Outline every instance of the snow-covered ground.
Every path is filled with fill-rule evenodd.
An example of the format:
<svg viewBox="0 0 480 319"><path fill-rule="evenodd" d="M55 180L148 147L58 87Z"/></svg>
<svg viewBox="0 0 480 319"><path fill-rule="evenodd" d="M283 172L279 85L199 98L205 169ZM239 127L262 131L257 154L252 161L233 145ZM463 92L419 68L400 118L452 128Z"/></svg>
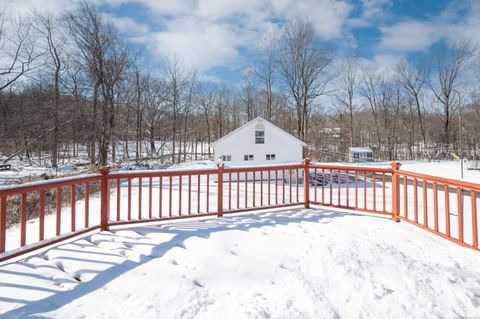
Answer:
<svg viewBox="0 0 480 319"><path fill-rule="evenodd" d="M298 209L289 211L263 213L198 221L190 221L154 227L135 227L94 234L54 248L20 262L0 266L0 318L286 318L432 318L477 317L480 312L480 255L404 223L394 223L389 218L327 209Z"/></svg>
<svg viewBox="0 0 480 319"><path fill-rule="evenodd" d="M62 149L60 152L59 164L57 169L50 166L50 159L46 154L40 159L35 157L29 160L24 157L15 156L6 163L13 167L9 170L0 170L0 185L4 184L19 183L38 179L48 175L48 178L82 174L96 169L89 166L90 162L85 145L78 145L78 156L70 158L68 152ZM163 144L164 149L163 154L165 163L171 163L170 155L172 152L172 143L168 142L164 144L160 141L155 141L156 149L156 155L150 154L150 145L148 141L143 141L141 155L142 160L139 163L134 160L135 157L136 141L129 141L127 150L124 142L118 142L116 149L116 162L109 164L124 170L155 169L165 168L166 164L162 164L159 158L162 154L160 150ZM202 154L208 154L209 148L207 142L198 142L197 149L190 143L186 143L187 157L187 164L194 159L193 153L198 152L198 159L202 158ZM6 156L0 156L0 163L6 160ZM177 147L176 152L178 152L179 143L177 140Z"/></svg>
<svg viewBox="0 0 480 319"><path fill-rule="evenodd" d="M404 170L426 174L431 175L460 180L467 181L480 184L480 170L471 170L467 169L468 165L468 162L464 162L463 169L463 179L462 176L461 161L441 161L437 162L419 161L406 161L402 163L401 169Z"/></svg>

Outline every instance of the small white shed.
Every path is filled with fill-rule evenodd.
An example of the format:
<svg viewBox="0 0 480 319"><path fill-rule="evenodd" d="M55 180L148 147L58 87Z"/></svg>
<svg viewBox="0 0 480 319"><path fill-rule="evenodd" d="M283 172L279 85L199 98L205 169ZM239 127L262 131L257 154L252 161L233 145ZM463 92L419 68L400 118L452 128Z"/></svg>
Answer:
<svg viewBox="0 0 480 319"><path fill-rule="evenodd" d="M212 143L211 146L214 150L214 158L216 162L222 162L227 166L241 166L262 165L288 163L301 163L303 154L303 148L307 144L261 117L258 117L247 123Z"/></svg>
<svg viewBox="0 0 480 319"><path fill-rule="evenodd" d="M373 154L373 150L369 147L349 147L349 161L352 162L360 162L373 161L374 159Z"/></svg>

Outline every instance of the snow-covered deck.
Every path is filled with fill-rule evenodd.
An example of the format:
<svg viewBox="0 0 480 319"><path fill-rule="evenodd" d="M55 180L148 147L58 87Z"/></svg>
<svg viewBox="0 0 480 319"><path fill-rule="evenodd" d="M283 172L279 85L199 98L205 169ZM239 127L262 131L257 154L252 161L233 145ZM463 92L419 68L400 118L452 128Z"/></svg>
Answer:
<svg viewBox="0 0 480 319"><path fill-rule="evenodd" d="M406 223L393 223L389 217L325 209L297 209L173 223L157 226L134 227L93 234L69 243L65 243L19 262L0 266L0 318L46 317L51 318L170 318L178 317L273 318L330 318L387 317L392 318L461 317L480 315L480 255Z"/></svg>

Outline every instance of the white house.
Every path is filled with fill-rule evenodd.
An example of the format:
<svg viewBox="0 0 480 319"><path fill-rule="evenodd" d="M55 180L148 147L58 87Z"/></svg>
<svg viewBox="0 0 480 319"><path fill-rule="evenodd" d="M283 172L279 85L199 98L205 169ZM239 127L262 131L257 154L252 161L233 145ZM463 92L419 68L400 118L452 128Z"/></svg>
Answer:
<svg viewBox="0 0 480 319"><path fill-rule="evenodd" d="M373 161L374 159L373 154L373 150L369 147L349 147L349 161L352 162L360 162Z"/></svg>
<svg viewBox="0 0 480 319"><path fill-rule="evenodd" d="M303 154L303 148L307 144L261 117L258 117L247 123L212 143L211 145L214 150L214 158L216 162L222 162L227 166L243 166L273 164L290 163L301 163Z"/></svg>

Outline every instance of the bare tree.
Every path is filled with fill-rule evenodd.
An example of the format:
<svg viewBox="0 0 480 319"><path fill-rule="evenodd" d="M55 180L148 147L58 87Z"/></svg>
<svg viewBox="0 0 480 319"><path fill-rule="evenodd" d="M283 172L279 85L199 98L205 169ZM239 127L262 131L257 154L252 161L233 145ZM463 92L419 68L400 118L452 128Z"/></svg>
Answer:
<svg viewBox="0 0 480 319"><path fill-rule="evenodd" d="M243 78L240 95L244 106L247 121L251 121L257 114L256 105L256 100L255 102L257 92L256 91L254 81L254 73L253 69L249 69Z"/></svg>
<svg viewBox="0 0 480 319"><path fill-rule="evenodd" d="M257 76L260 80L263 85L264 100L263 117L269 121L271 121L273 116L273 89L274 81L275 59L275 51L273 45L269 44L264 50L264 58L258 65L255 71Z"/></svg>
<svg viewBox="0 0 480 319"><path fill-rule="evenodd" d="M100 138L100 164L106 165L109 139L109 120L108 91L105 87L105 67L107 53L114 37L111 25L107 24L103 21L102 16L96 7L84 1L78 9L68 12L65 17L65 20L71 37L74 41L81 57L83 61L83 66L88 73L93 83L90 143L90 158L92 164L96 162L96 141ZM97 125L97 116L100 103L102 107L101 118L101 126ZM103 93L103 99L99 94ZM99 136L99 130L102 130Z"/></svg>
<svg viewBox="0 0 480 319"><path fill-rule="evenodd" d="M354 103L354 96L356 92L357 88L357 77L359 69L358 59L351 57L347 57L343 64L342 68L340 72L340 78L339 89L336 95L337 101L339 102L342 109L341 111L347 113L348 119L349 141L349 146L354 146L355 142L354 115L357 109L356 105Z"/></svg>
<svg viewBox="0 0 480 319"><path fill-rule="evenodd" d="M61 72L65 69L64 56L64 47L66 40L57 22L52 15L36 13L35 16L35 26L37 30L45 40L46 46L45 50L47 54L48 60L46 64L47 68L51 70L53 83L53 112L54 124L52 148L52 158L51 162L53 167L57 167L58 163L59 128L60 121L59 117L60 101L60 80Z"/></svg>
<svg viewBox="0 0 480 319"><path fill-rule="evenodd" d="M4 13L0 13L0 48L2 52L6 53L3 57L0 67L0 92L6 89L26 73L32 69L32 63L38 55L35 50L35 39L32 35L32 21L30 17L19 18L15 19L7 19Z"/></svg>
<svg viewBox="0 0 480 319"><path fill-rule="evenodd" d="M406 61L401 61L397 66L396 72L399 82L402 86L413 99L415 103L416 109L417 114L424 147L428 146L427 145L426 131L425 130L423 117L424 109L421 103L421 95L424 87L427 82L429 74L429 71L425 63L421 63L414 67Z"/></svg>
<svg viewBox="0 0 480 319"><path fill-rule="evenodd" d="M299 137L305 141L308 133L308 119L315 100L320 96L326 94L326 87L333 76L327 74L326 69L332 59L326 50L319 48L316 44L316 40L313 27L309 22L299 20L290 23L286 26L277 51L277 61L280 73L284 81L295 104L297 113L297 132Z"/></svg>
<svg viewBox="0 0 480 319"><path fill-rule="evenodd" d="M442 44L436 51L433 57L433 67L435 71L436 80L432 81L431 88L435 96L437 101L441 103L443 110L443 135L442 139L444 146L448 149L450 145L451 115L452 104L454 101L454 92L458 89L461 73L464 67L472 55L473 51L471 46L466 43L461 43L452 47Z"/></svg>

